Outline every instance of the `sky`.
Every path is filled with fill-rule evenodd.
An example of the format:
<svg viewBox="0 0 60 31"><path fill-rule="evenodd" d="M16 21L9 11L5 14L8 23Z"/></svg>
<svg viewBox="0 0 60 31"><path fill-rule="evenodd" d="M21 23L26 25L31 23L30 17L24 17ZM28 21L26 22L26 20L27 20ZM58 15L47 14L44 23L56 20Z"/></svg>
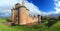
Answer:
<svg viewBox="0 0 60 31"><path fill-rule="evenodd" d="M25 6L30 10L30 14L35 15L39 15L37 14L42 15L47 15L52 14L56 14L60 13L60 0L24 0L25 2ZM13 6L17 3L20 2L18 3L22 4L22 0L17 1L19 0L0 0L0 16L11 16L11 12L12 6Z"/></svg>

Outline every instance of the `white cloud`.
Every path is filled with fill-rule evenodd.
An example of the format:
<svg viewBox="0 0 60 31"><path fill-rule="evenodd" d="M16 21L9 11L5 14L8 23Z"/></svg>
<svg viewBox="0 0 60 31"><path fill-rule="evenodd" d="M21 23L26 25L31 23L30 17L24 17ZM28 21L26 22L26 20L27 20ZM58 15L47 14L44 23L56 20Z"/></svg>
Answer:
<svg viewBox="0 0 60 31"><path fill-rule="evenodd" d="M11 10L3 10L1 11L0 12L0 16L6 17L7 16L11 16Z"/></svg>
<svg viewBox="0 0 60 31"><path fill-rule="evenodd" d="M30 14L40 14L40 15L48 15L53 13L59 13L60 12L60 1L57 0L54 0L55 8L57 10L55 12L48 12L47 14L46 12L42 12L38 8L37 6L34 5L34 4L29 2L27 0L25 1L25 5L30 10L31 13ZM7 6L6 8L8 8L8 5L10 9L7 10L5 9L5 10L0 10L0 13L6 13L7 12L7 13L11 13L11 7L14 6L14 4L16 4L18 1L17 0L0 0L0 8L4 6ZM19 0L19 2L21 4L22 0ZM5 8L5 7L4 8Z"/></svg>
<svg viewBox="0 0 60 31"><path fill-rule="evenodd" d="M56 13L60 13L60 1L58 0L54 0L55 5Z"/></svg>
<svg viewBox="0 0 60 31"><path fill-rule="evenodd" d="M57 11L52 12L48 12L48 13L45 12L45 14L49 15L50 14L56 14L60 13L60 1L58 0L54 0L55 7L53 8ZM44 14L44 13L43 13L43 14Z"/></svg>
<svg viewBox="0 0 60 31"><path fill-rule="evenodd" d="M1 10L0 13L11 13L11 10Z"/></svg>
<svg viewBox="0 0 60 31"><path fill-rule="evenodd" d="M3 7L3 6L10 6L10 9L7 10L0 10L0 13L6 13L7 12L7 13L11 13L11 7L14 6L14 4L16 4L18 2L17 0L5 0L6 1L2 0L0 1L0 7ZM43 12L39 11L38 7L31 3L29 3L28 1L25 1L25 5L30 10L31 14L41 14ZM22 3L22 0L19 0L20 5ZM6 7L6 8L4 7L5 9L9 7Z"/></svg>
<svg viewBox="0 0 60 31"><path fill-rule="evenodd" d="M30 13L35 14L41 14L41 12L38 8L38 7L33 4L28 2L29 1L25 1L25 5L30 11Z"/></svg>
<svg viewBox="0 0 60 31"><path fill-rule="evenodd" d="M54 0L55 7L54 7L56 11L52 12L41 12L38 8L38 7L33 4L26 1L26 7L32 12L36 12L37 14L46 15L52 14L56 14L60 13L60 1L58 0Z"/></svg>
<svg viewBox="0 0 60 31"><path fill-rule="evenodd" d="M36 14L47 15L52 14L56 14L60 13L60 1L58 0L54 0L55 8L56 11L52 12L41 12L38 8L38 7L31 3L27 2L26 3L26 7L32 12L37 12L34 14L38 13Z"/></svg>

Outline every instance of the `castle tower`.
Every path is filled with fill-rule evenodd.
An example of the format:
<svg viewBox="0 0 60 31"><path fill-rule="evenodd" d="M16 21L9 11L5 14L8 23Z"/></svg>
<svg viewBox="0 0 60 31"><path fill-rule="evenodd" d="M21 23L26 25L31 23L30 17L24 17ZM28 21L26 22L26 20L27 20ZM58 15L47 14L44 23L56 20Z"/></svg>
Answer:
<svg viewBox="0 0 60 31"><path fill-rule="evenodd" d="M29 10L27 10L27 9L24 5L24 0L22 2L22 6L20 6L19 11L19 15L20 21L19 19L20 23L19 22L20 26L22 24L26 24L28 20L29 14Z"/></svg>
<svg viewBox="0 0 60 31"><path fill-rule="evenodd" d="M14 11L15 13L14 9L15 10L13 6L11 10L12 12L12 17L11 15L12 19L12 26L14 23Z"/></svg>
<svg viewBox="0 0 60 31"><path fill-rule="evenodd" d="M20 10L19 9L21 5L18 3L15 5L15 9L17 13L18 19L18 25L20 22Z"/></svg>

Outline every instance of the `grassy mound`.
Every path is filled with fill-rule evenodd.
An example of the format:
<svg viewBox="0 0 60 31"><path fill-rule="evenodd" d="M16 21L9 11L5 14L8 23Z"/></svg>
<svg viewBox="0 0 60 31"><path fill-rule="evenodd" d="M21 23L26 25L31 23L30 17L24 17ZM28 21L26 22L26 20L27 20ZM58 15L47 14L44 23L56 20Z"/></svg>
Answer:
<svg viewBox="0 0 60 31"><path fill-rule="evenodd" d="M60 21L58 22L52 26L51 26L49 30L52 31L60 31Z"/></svg>

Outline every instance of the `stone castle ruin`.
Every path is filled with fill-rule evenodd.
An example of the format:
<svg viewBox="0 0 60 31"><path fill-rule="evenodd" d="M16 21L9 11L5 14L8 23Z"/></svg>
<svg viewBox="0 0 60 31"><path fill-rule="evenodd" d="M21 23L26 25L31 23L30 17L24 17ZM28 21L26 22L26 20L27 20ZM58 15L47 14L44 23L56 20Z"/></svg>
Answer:
<svg viewBox="0 0 60 31"><path fill-rule="evenodd" d="M29 9L28 9L23 5L25 4L23 0L22 4L19 3L15 4L15 7L12 7L11 12L12 10L12 17L11 15L12 20L12 24L17 24L22 25L26 25L39 24L41 21L41 16L39 15L35 16L34 14L34 16L30 16Z"/></svg>

